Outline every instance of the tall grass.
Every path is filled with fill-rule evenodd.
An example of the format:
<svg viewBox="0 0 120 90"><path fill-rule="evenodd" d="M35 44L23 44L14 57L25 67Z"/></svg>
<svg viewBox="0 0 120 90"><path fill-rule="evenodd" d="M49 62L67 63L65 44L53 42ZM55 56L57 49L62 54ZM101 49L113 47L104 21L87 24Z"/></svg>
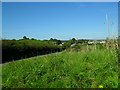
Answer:
<svg viewBox="0 0 120 90"><path fill-rule="evenodd" d="M80 51L71 50L67 50L61 53L57 53L50 55L42 57L35 57L14 62L8 64L4 64L2 69L3 71L2 76L3 80L2 84L3 88L49 88L99 88L99 85L102 85L104 89L105 88L117 88L118 86L118 59L115 50L109 49L98 49L92 50L94 49L86 50L84 46Z"/></svg>

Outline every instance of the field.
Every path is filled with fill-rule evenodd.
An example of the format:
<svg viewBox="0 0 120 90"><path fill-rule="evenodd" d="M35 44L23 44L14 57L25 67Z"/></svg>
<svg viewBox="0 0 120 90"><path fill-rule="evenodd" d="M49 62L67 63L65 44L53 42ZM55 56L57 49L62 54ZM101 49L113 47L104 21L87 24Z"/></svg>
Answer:
<svg viewBox="0 0 120 90"><path fill-rule="evenodd" d="M47 40L32 40L28 39L25 39L21 40L17 40L20 42L26 42L39 43L55 43L53 41Z"/></svg>
<svg viewBox="0 0 120 90"><path fill-rule="evenodd" d="M78 48L79 45L78 45L63 51L63 52L51 54L50 55L34 57L30 58L8 63L7 64L3 64L2 69L2 87L5 88L118 88L118 58L116 50L112 49L100 48L98 45L95 49L93 45L89 46L81 46Z"/></svg>

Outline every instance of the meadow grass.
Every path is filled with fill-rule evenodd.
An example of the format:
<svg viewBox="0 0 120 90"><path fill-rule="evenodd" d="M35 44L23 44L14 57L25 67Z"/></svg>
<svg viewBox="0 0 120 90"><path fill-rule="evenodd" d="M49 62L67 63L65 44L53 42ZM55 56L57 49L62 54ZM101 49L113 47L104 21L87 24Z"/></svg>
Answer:
<svg viewBox="0 0 120 90"><path fill-rule="evenodd" d="M73 50L67 51L68 50L61 52L63 53L57 53L46 56L40 57L36 57L25 59L18 61L12 62L7 64L3 64L2 69L2 87L5 88L99 88L100 85L104 87L102 88L118 88L118 58L116 53L115 50L105 49L96 49L94 50L85 50L81 52L82 51L71 51Z"/></svg>

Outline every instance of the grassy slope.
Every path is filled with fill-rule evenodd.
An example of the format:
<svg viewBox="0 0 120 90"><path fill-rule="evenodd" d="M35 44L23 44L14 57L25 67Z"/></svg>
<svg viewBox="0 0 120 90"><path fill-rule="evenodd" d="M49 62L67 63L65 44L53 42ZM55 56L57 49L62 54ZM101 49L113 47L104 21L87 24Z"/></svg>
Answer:
<svg viewBox="0 0 120 90"><path fill-rule="evenodd" d="M27 39L23 40L19 40L19 42L26 42L39 43L55 43L53 41L49 41L41 40L32 40Z"/></svg>
<svg viewBox="0 0 120 90"><path fill-rule="evenodd" d="M3 87L28 88L97 88L100 86L98 85L103 85L104 88L117 88L118 86L118 64L117 66L118 61L114 51L103 49L105 50L98 50L98 49L93 51L77 52L66 52L55 54L50 55L42 57L35 57L18 61L7 64L4 64L2 70L3 70L2 75L3 82L2 85Z"/></svg>

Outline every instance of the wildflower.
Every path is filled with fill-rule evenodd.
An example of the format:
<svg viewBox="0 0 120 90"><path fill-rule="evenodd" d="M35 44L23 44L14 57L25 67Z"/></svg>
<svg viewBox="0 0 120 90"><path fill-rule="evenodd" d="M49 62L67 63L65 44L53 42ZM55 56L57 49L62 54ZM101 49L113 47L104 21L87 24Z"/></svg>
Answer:
<svg viewBox="0 0 120 90"><path fill-rule="evenodd" d="M99 85L99 88L103 88L103 86L101 85Z"/></svg>

